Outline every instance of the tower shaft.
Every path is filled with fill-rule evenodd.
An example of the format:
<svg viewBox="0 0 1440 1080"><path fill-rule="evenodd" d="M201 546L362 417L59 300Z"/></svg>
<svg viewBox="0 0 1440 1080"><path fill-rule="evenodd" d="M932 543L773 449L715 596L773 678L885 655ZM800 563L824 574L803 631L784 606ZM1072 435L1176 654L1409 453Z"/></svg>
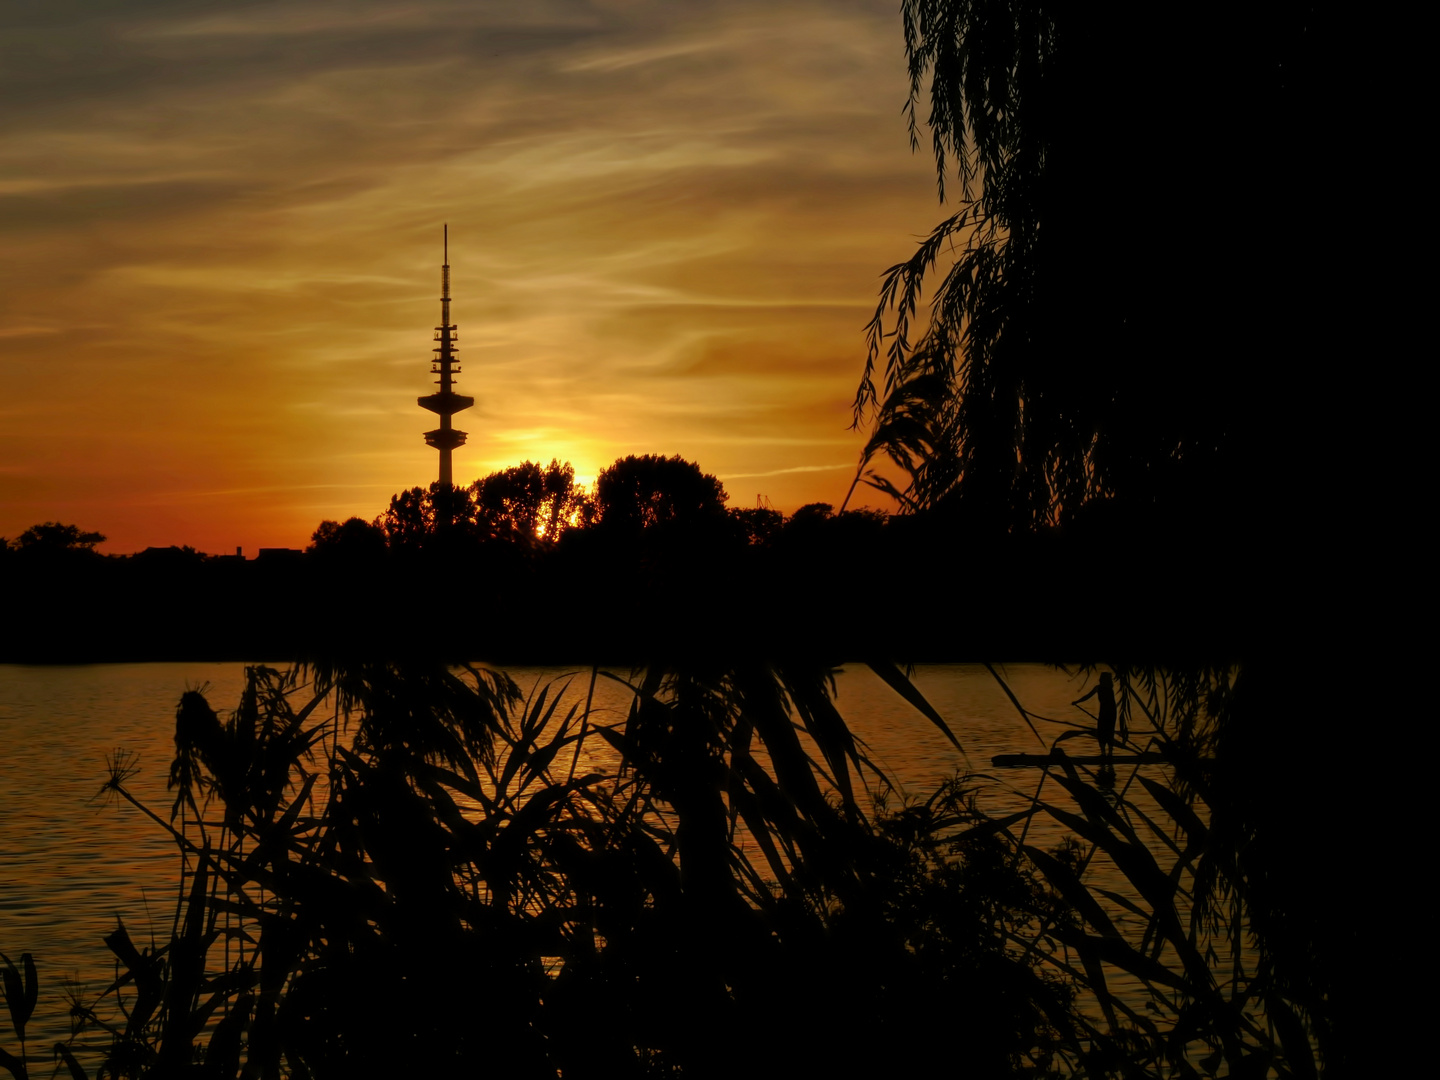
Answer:
<svg viewBox="0 0 1440 1080"><path fill-rule="evenodd" d="M442 267L441 325L437 327L431 373L437 376L438 392L416 399L422 408L440 415L440 428L425 433L425 443L439 450L439 483L444 488L453 487L452 451L466 442L467 433L453 427L452 414L474 406L474 398L454 393L455 376L461 372L457 358L457 328L450 320L450 267L448 261L448 224L443 233L444 253Z"/></svg>

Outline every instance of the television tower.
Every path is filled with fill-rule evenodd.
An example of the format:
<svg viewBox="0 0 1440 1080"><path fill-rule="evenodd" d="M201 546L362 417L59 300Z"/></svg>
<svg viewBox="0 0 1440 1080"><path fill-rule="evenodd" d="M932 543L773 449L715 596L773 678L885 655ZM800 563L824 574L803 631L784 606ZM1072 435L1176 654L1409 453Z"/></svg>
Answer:
<svg viewBox="0 0 1440 1080"><path fill-rule="evenodd" d="M439 392L416 399L421 407L440 416L440 428L424 433L426 444L439 449L439 483L444 487L452 487L452 451L466 442L467 433L452 427L452 414L474 406L474 398L453 393L452 386L460 368L456 358L457 346L456 326L450 323L450 268L448 262L448 223L443 232L444 254L442 267L441 326L437 327L434 340L440 344L432 351L439 355L432 362L431 373L438 375Z"/></svg>

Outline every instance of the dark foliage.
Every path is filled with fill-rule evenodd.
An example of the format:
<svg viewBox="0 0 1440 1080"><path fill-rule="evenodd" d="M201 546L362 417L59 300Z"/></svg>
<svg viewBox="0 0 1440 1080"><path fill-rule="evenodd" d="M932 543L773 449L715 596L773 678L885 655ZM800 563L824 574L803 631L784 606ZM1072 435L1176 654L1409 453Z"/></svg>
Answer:
<svg viewBox="0 0 1440 1080"><path fill-rule="evenodd" d="M1064 8L1027 1L905 0L901 7L912 88L907 109L916 146L925 102L942 202L958 173L960 205L907 260L889 269L870 333L869 358L856 399L857 421L878 410L865 461L886 454L906 471L903 491L873 473L870 480L912 507L962 500L969 529L1029 528L1069 520L1092 501L1112 501L1116 537L1129 528L1202 530L1212 543L1228 538L1209 512L1219 497L1254 524L1281 520L1272 485L1298 441L1313 391L1298 366L1337 346L1317 303L1335 289L1320 248L1327 191L1322 181L1341 85L1325 67L1335 28L1331 14L1304 4L1221 5L1204 10L1131 4ZM918 315L926 285L932 289L930 319Z"/></svg>
<svg viewBox="0 0 1440 1080"><path fill-rule="evenodd" d="M17 538L7 544L0 538L0 547L6 547L28 561L39 561L96 556L95 547L106 540L105 536L98 532L85 531L74 525L55 522L46 522L28 528Z"/></svg>
<svg viewBox="0 0 1440 1080"><path fill-rule="evenodd" d="M239 708L224 721L192 690L178 707L171 819L140 808L177 840L185 865L182 894L166 944L140 948L122 924L106 938L121 974L96 1000L76 1001L73 1016L112 1035L98 1077L315 1076L492 1070L508 1076L794 1075L803 1072L1109 1077L1316 1076L1325 1065L1324 1002L1286 976L1286 958L1247 939L1259 863L1277 853L1235 834L1250 818L1232 805L1223 714L1240 706L1241 687L1223 668L1157 676L1152 669L1118 669L1119 754L1098 772L1063 752L1100 731L1020 710L1028 724L1059 724L1029 810L988 819L961 780L891 810L885 785L833 706L825 673L805 663L643 670L626 682L634 694L627 718L602 723L588 711L599 669L536 689L528 699L495 672L386 664L313 668L309 687L295 673L253 668ZM0 1052L0 1066L26 1077L25 1027L39 992L34 962L22 955L23 973L6 959L4 991L22 1053ZM1036 814L1061 824L1069 838L1050 851L1028 840ZM873 669L948 732L896 668ZM89 1076L72 1040L54 1049L73 1077ZM1125 753L1162 758L1168 778L1126 762ZM107 788L134 804L119 760Z"/></svg>
<svg viewBox="0 0 1440 1080"><path fill-rule="evenodd" d="M483 535L519 542L532 542L539 539L554 543L568 528L586 525L593 515L593 507L582 488L575 485L573 466L553 459L547 468L529 461L478 480L471 486L478 521Z"/></svg>
<svg viewBox="0 0 1440 1080"><path fill-rule="evenodd" d="M483 536L477 519L473 491L433 482L428 489L415 487L393 496L389 507L376 521L390 550L412 556L423 553L433 557L455 556L474 546Z"/></svg>
<svg viewBox="0 0 1440 1080"><path fill-rule="evenodd" d="M753 546L765 547L773 544L778 537L785 522L784 515L772 508L764 507L754 508L729 508L728 514L747 544Z"/></svg>
<svg viewBox="0 0 1440 1080"><path fill-rule="evenodd" d="M319 655L354 658L432 655L440 647L453 660L480 655L512 661L569 662L598 655L627 663L641 657L768 655L805 646L820 660L896 653L918 659L981 659L994 654L1046 658L1123 648L1173 662L1189 649L1226 642L1217 659L1234 659L1249 640L1268 633L1274 567L1232 568L1231 583L1255 585L1241 620L1232 606L1199 605L1161 635L1121 603L1102 602L1087 583L1123 575L1133 602L1142 607L1149 590L1165 590L1167 546L1146 535L1094 543L1084 529L991 539L982 534L956 534L954 517L941 512L893 516L813 504L787 518L770 509L725 510L709 500L710 511L639 527L608 527L579 515L554 538L488 525L467 492L458 495L449 518L436 518L435 493L418 488L399 494L378 521L321 522L305 554L257 560L162 548L127 557L70 554L58 562L10 556L0 568L11 607L0 626L0 658L12 661L76 661ZM893 575L886 591L841 587L865 567ZM176 620L198 597L227 612L225 619ZM279 597L303 597L307 614L296 617L275 606ZM481 606L444 602L469 588ZM604 611L603 628L578 613Z"/></svg>
<svg viewBox="0 0 1440 1080"><path fill-rule="evenodd" d="M635 530L663 525L681 527L703 525L721 518L727 497L722 484L713 476L703 473L697 465L678 456L628 455L601 472L596 482L595 498L598 520L603 527L614 530Z"/></svg>
<svg viewBox="0 0 1440 1080"><path fill-rule="evenodd" d="M137 948L123 925L106 939L123 974L78 1014L114 1036L101 1071L110 1077L430 1075L483 1068L504 1076L791 1075L798 1071L896 1070L915 1075L952 1067L957 1050L985 1076L1030 1075L1073 1030L1068 989L1010 941L1057 916L1059 899L1016 865L958 784L897 812L864 813L858 783L869 769L813 669L764 666L638 673L628 719L598 725L582 698L552 684L523 702L509 680L487 671L375 665L319 670L304 689L295 674L254 668L238 710L222 721L199 693L187 692L176 715L175 807L167 824L184 856L186 885L166 944ZM33 964L24 983L6 976L12 1012L35 997ZM108 787L131 801L119 766Z"/></svg>
<svg viewBox="0 0 1440 1080"><path fill-rule="evenodd" d="M959 174L960 205L906 261L889 269L869 334L869 355L856 400L856 421L875 419L861 467L885 454L905 472L900 488L873 472L866 478L911 511L949 525L956 555L988 570L1005 534L1061 532L1051 558L1021 567L1076 597L1077 621L1103 622L1106 607L1129 606L1132 619L1179 646L1158 651L1178 671L1181 712L1200 713L1206 659L1244 659L1235 694L1213 713L1218 763L1194 789L1215 815L1210 886L1230 891L1263 960L1253 993L1278 993L1270 1019L1291 1029L1282 1034L1297 1069L1313 1035L1328 1069L1354 1068L1353 1036L1334 1007L1350 982L1343 887L1320 894L1306 869L1323 863L1314 837L1353 837L1326 778L1339 763L1323 737L1301 749L1285 721L1284 675L1334 647L1311 578L1313 543L1299 536L1312 507L1340 507L1363 455L1364 406L1324 399L1312 370L1345 370L1375 342L1366 310L1367 285L1342 283L1328 265L1329 168L1337 132L1369 130L1348 101L1365 20L1339 21L1337 9L1303 4L1213 5L1204 11L1127 4L1062 8L1026 1L904 0L902 13L911 84L908 112L916 145L925 101L942 202L951 175ZM1133 638L1111 635L1083 650L1155 686L1163 671ZM1235 1073L1271 1066L1239 1057L1235 1042L1215 1050ZM1358 517L1340 508L1330 537L1360 538ZM1342 460L1333 471L1295 459L1333 452ZM1349 569L1367 566L1349 545L1336 550ZM1194 612L1209 624L1181 645ZM929 320L919 314L924 289L932 289ZM1391 470L1371 463L1376 481Z"/></svg>
<svg viewBox="0 0 1440 1080"><path fill-rule="evenodd" d="M383 558L387 549L387 536L385 530L377 524L352 517L341 523L328 520L322 521L315 531L306 552L321 560L352 564L375 563Z"/></svg>

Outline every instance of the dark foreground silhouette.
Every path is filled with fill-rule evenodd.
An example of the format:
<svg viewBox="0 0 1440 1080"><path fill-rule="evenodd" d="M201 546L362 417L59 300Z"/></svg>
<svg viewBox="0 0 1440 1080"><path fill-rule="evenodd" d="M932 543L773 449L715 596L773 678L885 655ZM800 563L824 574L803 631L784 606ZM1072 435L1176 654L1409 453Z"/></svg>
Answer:
<svg viewBox="0 0 1440 1080"><path fill-rule="evenodd" d="M874 798L885 787L833 707L824 672L804 663L647 670L632 674L633 704L624 721L597 723L586 707L595 668L522 697L503 674L392 663L251 672L239 707L224 719L194 690L179 699L169 810L136 804L119 756L105 789L173 834L184 870L172 924L153 947L123 924L105 938L120 976L98 996L73 1002L76 1025L110 1032L102 1063L83 1060L75 1039L37 1053L23 1041L44 978L27 955L8 967L3 989L20 1046L0 1049L0 1064L21 1078L57 1063L75 1077L465 1075L481 1071L509 1077L813 1075L1147 1076L1207 1074L1310 1076L1323 1013L1273 953L1245 951L1239 934L1252 916L1253 869L1231 834L1239 822L1214 766L1238 686L1218 670L1162 678L1121 670L1114 681L1136 748L1163 755L1172 769L1168 783L1130 773L1108 796L1052 742L1057 763L1030 809L997 821L978 812L962 779L920 801ZM1122 908L1090 880L1092 860L1118 866L1131 891ZM1035 814L1058 819L1074 837L1052 851L1026 842ZM877 668L898 690L909 686L897 670Z"/></svg>
<svg viewBox="0 0 1440 1080"><path fill-rule="evenodd" d="M893 516L810 505L787 517L769 508L727 509L723 486L689 462L650 456L623 458L601 476L594 496L575 490L569 466L522 464L460 489L418 488L399 494L375 521L321 522L307 550L263 550L258 558L211 556L175 546L122 557L97 555L98 534L51 522L0 548L0 581L9 602L0 629L0 662L293 659L318 656L546 663L753 658L803 654L831 661L886 655L935 661L1096 656L1191 662L1224 642L1225 661L1247 654L1294 605L1298 588L1267 549L1246 535L1130 520L1123 508L1098 505L1065 525L1038 532L996 532L948 507ZM1195 593L1208 581L1225 581L1224 592ZM1184 617L1162 619L1179 601Z"/></svg>

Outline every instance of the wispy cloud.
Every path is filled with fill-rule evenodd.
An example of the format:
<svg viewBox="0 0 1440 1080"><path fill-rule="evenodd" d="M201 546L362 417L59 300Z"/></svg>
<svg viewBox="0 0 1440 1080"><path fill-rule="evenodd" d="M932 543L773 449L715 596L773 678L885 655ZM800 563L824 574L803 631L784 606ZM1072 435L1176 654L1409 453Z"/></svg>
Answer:
<svg viewBox="0 0 1440 1080"><path fill-rule="evenodd" d="M760 478L802 473L825 472L840 470L854 471L855 467L854 461L840 464L801 466L757 472L743 473L730 473L720 477L721 481L749 478Z"/></svg>
<svg viewBox="0 0 1440 1080"><path fill-rule="evenodd" d="M124 550L153 543L297 545L336 504L333 490L355 491L354 513L371 517L386 493L429 480L435 468L414 398L428 389L429 328L437 322L438 227L448 220L463 365L461 389L478 397L456 467L476 475L521 459L569 458L588 477L624 452L684 453L718 476L763 479L780 507L833 497L860 443L847 414L880 270L905 254L935 215L928 161L910 156L898 110L906 88L897 19L889 3L554 3L250 2L208 13L145 0L105 9L59 0L32 8L0 48L0 244L0 395L8 414L0 439L0 534L11 535L62 506ZM153 513L155 498L204 492L204 515L180 518Z"/></svg>

